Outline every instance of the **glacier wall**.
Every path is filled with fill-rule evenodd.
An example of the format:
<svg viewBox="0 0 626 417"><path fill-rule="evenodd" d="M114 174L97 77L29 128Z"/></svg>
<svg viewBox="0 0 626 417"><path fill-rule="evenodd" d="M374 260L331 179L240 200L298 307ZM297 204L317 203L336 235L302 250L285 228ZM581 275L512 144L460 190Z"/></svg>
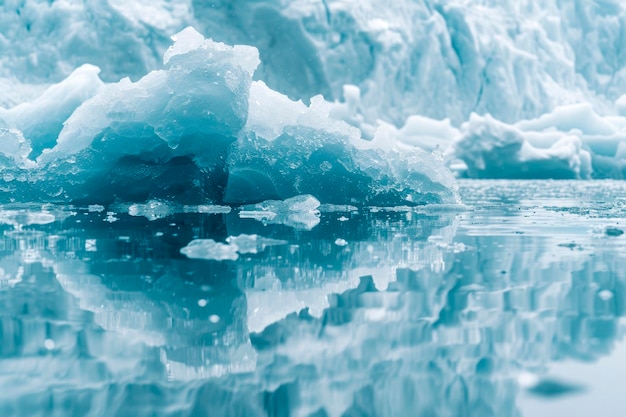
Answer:
<svg viewBox="0 0 626 417"><path fill-rule="evenodd" d="M451 118L456 125L468 119L471 113L488 114L506 123L536 117L559 105L587 101L608 112L626 87L626 55L622 47L626 30L626 7L619 1L550 0L540 3L529 0L410 0L354 3L343 0L287 0L137 1L129 6L120 1L74 1L8 0L2 4L0 47L6 51L1 62L0 75L26 82L59 81L79 65L89 63L100 66L104 81L116 81L123 76L138 77L158 66L161 54L169 44L169 36L192 23L205 35L224 43L253 45L259 49L262 64L256 75L271 87L294 98L307 100L318 93L330 100L341 98L344 84L353 84L361 88L363 110L372 121L381 118L400 126L410 114L419 114L438 119Z"/></svg>
<svg viewBox="0 0 626 417"><path fill-rule="evenodd" d="M624 28L625 8L620 2L547 1L540 4L533 1L437 0L414 0L353 3L339 0L303 1L247 1L221 2L218 8L199 1L194 3L196 15L207 34L230 41L250 43L259 48L268 85L304 100L313 93L321 93L332 99L341 97L343 84L354 84L362 89L364 110L370 118L383 118L400 126L410 114L419 114L439 119L450 118L457 124L466 120L472 112L487 113L506 122L537 116L559 105L586 100L609 112L613 101L623 93L626 73L622 69L625 57L621 50ZM236 26L236 31L219 31L216 26Z"/></svg>

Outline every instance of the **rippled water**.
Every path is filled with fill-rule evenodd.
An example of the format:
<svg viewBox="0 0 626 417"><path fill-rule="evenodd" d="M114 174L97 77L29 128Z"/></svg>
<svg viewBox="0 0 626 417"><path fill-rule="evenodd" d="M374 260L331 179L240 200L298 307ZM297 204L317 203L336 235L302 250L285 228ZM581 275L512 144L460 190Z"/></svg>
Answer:
<svg viewBox="0 0 626 417"><path fill-rule="evenodd" d="M589 415L593 412L618 416L626 405L618 389L626 383L626 347L623 343L626 283L626 184L619 182L542 182L474 181L460 183L466 210L456 207L386 210L323 206L320 214L296 213L274 220L222 207L175 207L151 201L145 205L107 207L3 206L0 216L0 416L402 416L518 416ZM190 259L179 251L195 239L212 239L219 243L243 234L260 236L273 241L245 237L252 245L228 260Z"/></svg>

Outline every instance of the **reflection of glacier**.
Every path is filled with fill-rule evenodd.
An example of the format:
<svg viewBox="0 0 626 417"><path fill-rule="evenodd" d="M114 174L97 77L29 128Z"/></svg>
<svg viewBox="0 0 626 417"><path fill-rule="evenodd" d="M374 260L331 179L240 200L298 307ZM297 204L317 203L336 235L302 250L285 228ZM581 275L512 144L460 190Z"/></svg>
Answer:
<svg viewBox="0 0 626 417"><path fill-rule="evenodd" d="M617 266L625 260L605 241L589 235L579 243L583 250L561 245L558 231L551 237L505 233L485 236L470 220L481 213L465 212L459 225L455 215L396 212L325 212L314 230L301 231L278 225L265 226L232 213L222 215L185 213L154 220L96 211L53 211L48 215L15 216L11 219L59 219L54 223L0 226L5 233L0 241L0 323L2 332L0 410L4 415L92 415L132 413L136 415L234 415L385 415L514 416L519 371L541 371L552 361L566 356L589 360L608 353L618 335L617 320L624 312L624 275ZM259 253L242 254L237 261L187 260L178 250L197 237L221 241L245 231L287 241L288 245L272 246Z"/></svg>
<svg viewBox="0 0 626 417"><path fill-rule="evenodd" d="M320 320L305 314L293 315L252 337L259 353L257 373L275 375L267 385L280 404L290 404L301 416L322 408L330 415L430 415L515 416L516 376L521 370L542 371L552 360L568 356L590 360L609 352L617 336L617 318L623 314L624 276L607 259L591 257L578 262L579 254L552 249L558 254L549 262L541 262L543 252L550 249L541 239L504 238L500 240L487 238L464 238L466 244L485 249L464 252L454 258L440 274L427 268L416 271L399 268L396 281L384 292L377 291L368 277L363 278L360 287L331 298L331 306ZM497 247L505 247L512 254L502 262Z"/></svg>

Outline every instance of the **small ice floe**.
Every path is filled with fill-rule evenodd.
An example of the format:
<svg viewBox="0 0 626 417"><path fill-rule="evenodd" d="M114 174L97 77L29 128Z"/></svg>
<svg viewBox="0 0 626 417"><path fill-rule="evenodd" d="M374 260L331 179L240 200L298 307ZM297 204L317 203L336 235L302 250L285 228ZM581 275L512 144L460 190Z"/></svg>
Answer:
<svg viewBox="0 0 626 417"><path fill-rule="evenodd" d="M158 200L150 200L144 203L138 203L128 206L128 215L135 217L144 217L150 221L162 219L175 214L184 213L213 214L228 214L231 210L230 206L212 205L183 205L173 202Z"/></svg>
<svg viewBox="0 0 626 417"><path fill-rule="evenodd" d="M283 200L269 200L261 203L243 206L239 214L239 218L251 218L262 222L265 224L281 224L299 230L310 230L319 224L320 220L320 211L319 213L320 202L314 197L310 195L301 195Z"/></svg>
<svg viewBox="0 0 626 417"><path fill-rule="evenodd" d="M338 246L343 247L348 245L348 243L345 239L341 238L337 238L334 243Z"/></svg>
<svg viewBox="0 0 626 417"><path fill-rule="evenodd" d="M267 246L286 245L287 241L266 238L256 235L252 235L240 234L242 235L228 237L225 243L221 243L211 239L196 239L192 241L185 247L179 251L189 258L196 259L202 259L222 261L225 260L237 260L240 254L255 254L264 251Z"/></svg>

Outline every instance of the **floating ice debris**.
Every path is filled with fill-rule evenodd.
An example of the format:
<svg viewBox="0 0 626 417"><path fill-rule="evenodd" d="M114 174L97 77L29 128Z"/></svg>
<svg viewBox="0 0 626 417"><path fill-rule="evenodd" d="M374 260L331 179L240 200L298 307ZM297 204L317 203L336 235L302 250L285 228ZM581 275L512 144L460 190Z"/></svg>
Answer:
<svg viewBox="0 0 626 417"><path fill-rule="evenodd" d="M284 245L288 243L287 241L261 237L257 235L252 235L242 234L238 236L231 236L226 239L226 242L237 247L237 252L241 254L251 253L254 254L261 252L268 246Z"/></svg>
<svg viewBox="0 0 626 417"><path fill-rule="evenodd" d="M340 212L346 213L351 212L356 212L359 210L356 206L350 205L345 205L325 204L321 204L319 208L319 211L323 213Z"/></svg>
<svg viewBox="0 0 626 417"><path fill-rule="evenodd" d="M46 339L44 342L44 346L46 350L53 350L55 347L55 343L53 339Z"/></svg>
<svg viewBox="0 0 626 417"><path fill-rule="evenodd" d="M146 218L151 221L159 219L164 218L171 214L171 210L168 204L160 201L153 200L143 204L134 204L130 206L128 210L128 214L135 217L142 216Z"/></svg>
<svg viewBox="0 0 626 417"><path fill-rule="evenodd" d="M230 213L232 209L228 206L214 205L186 205L182 207L182 212L187 213L212 214L226 214Z"/></svg>
<svg viewBox="0 0 626 417"><path fill-rule="evenodd" d="M101 212L105 210L105 207L101 205L96 204L94 205L89 205L88 207L88 211L91 212Z"/></svg>
<svg viewBox="0 0 626 417"><path fill-rule="evenodd" d="M85 251L88 252L94 252L98 250L97 247L97 240L95 239L86 239L85 242Z"/></svg>
<svg viewBox="0 0 626 417"><path fill-rule="evenodd" d="M151 200L145 203L138 203L129 205L127 210L130 215L136 217L144 217L151 221L161 219L177 213L221 214L225 214L230 213L232 209L228 206L212 205L183 205L173 202L169 202L157 200ZM124 205L118 205L119 209Z"/></svg>
<svg viewBox="0 0 626 417"><path fill-rule="evenodd" d="M216 260L237 260L240 254L256 254L263 251L267 246L286 245L287 241L266 238L256 235L250 235L242 234L238 236L231 236L226 239L226 244L217 242L211 239L195 239L179 251L190 258Z"/></svg>
<svg viewBox="0 0 626 417"><path fill-rule="evenodd" d="M223 260L237 260L239 256L237 252L237 245L220 243L210 239L197 239L192 241L185 247L180 250L180 252L189 258L196 259L202 259L222 261Z"/></svg>
<svg viewBox="0 0 626 417"><path fill-rule="evenodd" d="M607 290L603 290L598 293L598 296L601 300L606 301L613 299L614 295L615 294L611 291Z"/></svg>
<svg viewBox="0 0 626 417"><path fill-rule="evenodd" d="M106 217L103 221L110 223L113 223L119 220L118 216L117 218L115 212L110 211L106 213Z"/></svg>
<svg viewBox="0 0 626 417"><path fill-rule="evenodd" d="M11 225L18 229L23 226L32 225L42 225L49 224L55 221L56 217L52 213L44 212L35 212L27 210L0 210L0 223Z"/></svg>
<svg viewBox="0 0 626 417"><path fill-rule="evenodd" d="M282 224L296 229L307 230L311 230L320 223L320 214L318 210L320 203L316 198L310 195L302 195L289 198L283 201L279 200L270 200L256 204L244 206L239 213L240 218L252 218L261 221L265 224Z"/></svg>

